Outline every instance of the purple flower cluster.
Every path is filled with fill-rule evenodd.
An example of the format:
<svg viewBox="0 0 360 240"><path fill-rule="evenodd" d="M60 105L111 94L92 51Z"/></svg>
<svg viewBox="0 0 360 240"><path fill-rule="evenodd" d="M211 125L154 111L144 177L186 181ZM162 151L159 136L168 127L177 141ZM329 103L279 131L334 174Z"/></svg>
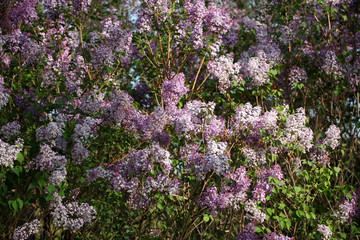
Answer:
<svg viewBox="0 0 360 240"><path fill-rule="evenodd" d="M250 186L251 182L250 178L246 173L245 167L240 167L233 173L229 173L225 174L223 183L221 188L221 192L217 193L218 189L214 186L212 187L208 187L204 193L199 200L198 203L201 207L207 206L210 210L210 214L216 215L218 210L222 210L226 208L232 208L236 210L240 210L240 203L244 203L247 198L247 192Z"/></svg>
<svg viewBox="0 0 360 240"><path fill-rule="evenodd" d="M210 140L207 145L206 152L206 153L204 157L204 161L206 165L205 170L209 171L211 170L213 171L220 176L224 175L225 174L230 170L229 159L226 148L227 147L227 143L223 142L216 142L212 140Z"/></svg>
<svg viewBox="0 0 360 240"><path fill-rule="evenodd" d="M95 67L100 68L104 65L112 67L118 61L126 63L127 59L129 56L132 38L132 32L123 29L122 24L119 20L108 18L103 21L103 29L100 36L96 33L93 37L92 44L90 45L91 49L92 62ZM120 57L121 53L125 53L125 56L121 56Z"/></svg>
<svg viewBox="0 0 360 240"><path fill-rule="evenodd" d="M245 203L245 211L247 212L245 216L245 218L250 219L248 220L254 221L259 223L263 223L265 221L266 215L266 214L262 212L262 211L257 208L257 205L255 200L247 200Z"/></svg>
<svg viewBox="0 0 360 240"><path fill-rule="evenodd" d="M189 88L184 86L185 82L185 75L182 73L175 75L175 73L171 73L171 75L170 79L166 79L163 83L162 90L162 98L166 106L166 111L170 113L175 112L176 112L177 108L177 106L176 106L180 100L180 98L186 94L189 90Z"/></svg>
<svg viewBox="0 0 360 240"><path fill-rule="evenodd" d="M6 140L8 140L12 137L15 136L19 136L21 127L18 121L12 121L14 122L10 122L2 126L0 130L3 136Z"/></svg>
<svg viewBox="0 0 360 240"><path fill-rule="evenodd" d="M260 237L257 236L255 232L256 226L257 225L253 222L249 222L245 227L242 232L239 233L237 237L237 240L260 240Z"/></svg>
<svg viewBox="0 0 360 240"><path fill-rule="evenodd" d="M95 217L97 213L95 209L87 203L80 203L76 201L65 204L62 201L61 197L57 197L53 206L54 208L52 214L53 220L54 218L54 223L56 227L60 227L71 230L72 232L76 232L78 230L86 224L90 224Z"/></svg>
<svg viewBox="0 0 360 240"><path fill-rule="evenodd" d="M23 225L16 228L13 236L13 240L25 240L29 238L30 236L39 232L40 222L38 219L36 219L28 223L23 224Z"/></svg>
<svg viewBox="0 0 360 240"><path fill-rule="evenodd" d="M60 168L65 166L67 162L67 159L63 156L61 156L57 153L53 151L49 145L45 144L41 145L40 151L37 157L33 160L34 168L39 169L42 171L46 170L50 171L54 171L55 169Z"/></svg>
<svg viewBox="0 0 360 240"><path fill-rule="evenodd" d="M14 29L16 28L22 23L29 25L33 23L33 21L38 19L38 16L35 9L38 0L21 0L23 1L16 2L11 8L5 19L2 19L3 22L0 22L0 25L7 25L11 28Z"/></svg>
<svg viewBox="0 0 360 240"><path fill-rule="evenodd" d="M294 66L290 69L289 76L289 80L292 87L293 88L294 88L294 84L303 83L305 83L307 80L307 74L305 70L305 69L297 67L298 66Z"/></svg>
<svg viewBox="0 0 360 240"><path fill-rule="evenodd" d="M83 11L84 13L88 13L88 8L91 4L92 0L73 0L73 4L74 10L78 12Z"/></svg>
<svg viewBox="0 0 360 240"><path fill-rule="evenodd" d="M338 222L343 223L347 222L351 224L353 218L358 217L360 216L360 207L358 203L359 198L359 194L355 192L350 192L351 196L352 196L350 200L348 196L346 196L344 201L343 203L339 205L339 210L335 211L335 217L340 221Z"/></svg>
<svg viewBox="0 0 360 240"><path fill-rule="evenodd" d="M279 235L273 232L269 233L262 239L265 240L295 240L295 238L288 237L281 234L279 234Z"/></svg>

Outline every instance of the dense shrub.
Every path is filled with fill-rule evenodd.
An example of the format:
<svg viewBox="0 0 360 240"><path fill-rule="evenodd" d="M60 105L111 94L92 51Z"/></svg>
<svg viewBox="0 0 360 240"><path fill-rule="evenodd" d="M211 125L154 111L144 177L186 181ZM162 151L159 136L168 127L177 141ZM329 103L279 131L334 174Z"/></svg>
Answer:
<svg viewBox="0 0 360 240"><path fill-rule="evenodd" d="M358 1L248 1L186 1L48 0L5 0L0 6L0 207L0 239L265 239L358 239L360 234L359 219L359 149L360 15L357 11Z"/></svg>

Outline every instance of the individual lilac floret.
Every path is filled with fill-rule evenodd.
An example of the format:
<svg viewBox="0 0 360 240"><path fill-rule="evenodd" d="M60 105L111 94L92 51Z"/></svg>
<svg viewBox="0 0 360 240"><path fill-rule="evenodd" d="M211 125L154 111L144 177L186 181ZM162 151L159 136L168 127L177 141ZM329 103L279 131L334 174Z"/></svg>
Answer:
<svg viewBox="0 0 360 240"><path fill-rule="evenodd" d="M237 237L237 240L260 240L260 237L256 235L255 231L256 227L256 224L253 222L249 222L245 227L242 232L239 233Z"/></svg>
<svg viewBox="0 0 360 240"><path fill-rule="evenodd" d="M279 235L273 232L269 233L262 239L265 240L295 240L295 238L288 237L281 234L279 234Z"/></svg>
<svg viewBox="0 0 360 240"><path fill-rule="evenodd" d="M245 216L245 218L249 219L256 222L263 223L266 217L266 214L262 212L262 211L257 208L257 205L255 200L249 200L245 202L245 211L247 212Z"/></svg>
<svg viewBox="0 0 360 240"><path fill-rule="evenodd" d="M20 129L21 127L18 121L14 121L12 122L5 124L7 125L2 126L0 130L2 133L2 134L6 140L10 139L11 137L16 136L20 134Z"/></svg>
<svg viewBox="0 0 360 240"><path fill-rule="evenodd" d="M30 236L39 232L40 222L38 219L36 219L32 221L16 228L13 236L13 240L25 240L29 238Z"/></svg>
<svg viewBox="0 0 360 240"><path fill-rule="evenodd" d="M263 148L259 149L256 151L250 148L246 148L243 150L243 154L245 155L247 161L251 167L261 166L262 165L266 163L266 152Z"/></svg>
<svg viewBox="0 0 360 240"><path fill-rule="evenodd" d="M13 166L14 161L17 159L17 155L19 154L23 147L23 140L21 139L17 139L14 145L11 145L5 142L0 139L0 166L8 166L12 168Z"/></svg>
<svg viewBox="0 0 360 240"><path fill-rule="evenodd" d="M226 56L220 56L220 58L215 60L216 61L210 61L207 66L209 72L219 79L219 88L222 93L225 93L226 89L228 89L233 82L234 84L234 81L238 80L239 71L241 66L237 63L233 64L233 56L229 55Z"/></svg>
<svg viewBox="0 0 360 240"><path fill-rule="evenodd" d="M357 196L359 195L354 192L350 192L352 196L351 200L347 195L343 203L339 205L339 210L335 211L335 217L337 217L339 219L340 223L344 223L347 222L351 224L352 221L354 217L358 217L360 213L360 208L357 202L358 202L359 197Z"/></svg>
<svg viewBox="0 0 360 240"><path fill-rule="evenodd" d="M330 238L332 234L332 232L329 227L323 224L319 225L318 226L317 231L319 231L323 236L323 240L330 240Z"/></svg>
<svg viewBox="0 0 360 240"><path fill-rule="evenodd" d="M328 146L334 149L340 145L339 139L340 141L341 137L340 134L340 130L337 126L333 125L332 124L326 132L326 137L323 142L323 144Z"/></svg>

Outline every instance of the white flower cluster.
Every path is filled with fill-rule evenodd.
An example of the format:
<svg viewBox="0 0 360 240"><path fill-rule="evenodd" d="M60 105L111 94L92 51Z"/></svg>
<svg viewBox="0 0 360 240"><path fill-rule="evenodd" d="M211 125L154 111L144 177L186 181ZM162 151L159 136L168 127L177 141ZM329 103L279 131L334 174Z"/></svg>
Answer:
<svg viewBox="0 0 360 240"><path fill-rule="evenodd" d="M16 228L13 236L13 240L25 240L29 238L32 234L35 234L39 232L40 221L37 219L36 219L32 221Z"/></svg>
<svg viewBox="0 0 360 240"><path fill-rule="evenodd" d="M214 61L209 62L208 65L209 72L219 79L219 87L220 91L224 93L226 89L228 89L232 83L236 80L237 80L240 69L240 64L238 63L233 63L233 56L229 55L225 56L221 56L217 59Z"/></svg>
<svg viewBox="0 0 360 240"><path fill-rule="evenodd" d="M11 145L5 142L0 139L0 166L8 166L12 168L13 166L14 161L17 159L17 155L19 154L22 149L23 145L23 140L21 139L17 139L17 142L16 140L15 145Z"/></svg>
<svg viewBox="0 0 360 240"><path fill-rule="evenodd" d="M76 201L66 204L62 203L61 197L57 197L57 204L55 204L55 208L52 214L54 221L55 226L64 228L69 229L73 232L75 232L81 228L85 224L90 224L95 217L97 213L95 209L87 203L82 203L80 204Z"/></svg>
<svg viewBox="0 0 360 240"><path fill-rule="evenodd" d="M317 231L319 231L323 236L323 240L330 240L330 238L332 234L332 232L329 227L323 224L319 225L318 226Z"/></svg>
<svg viewBox="0 0 360 240"><path fill-rule="evenodd" d="M250 221L255 221L261 223L263 223L266 217L266 214L261 211L262 210L257 209L256 201L254 200L249 200L245 202L245 210L247 213L245 216L245 218L252 220Z"/></svg>
<svg viewBox="0 0 360 240"><path fill-rule="evenodd" d="M230 169L230 167L228 163L229 159L226 148L227 147L227 143L223 142L216 142L212 140L210 140L207 146L206 150L206 154L204 158L206 163L207 163L207 170L212 170L217 174L221 176L222 175L226 174Z"/></svg>
<svg viewBox="0 0 360 240"><path fill-rule="evenodd" d="M262 148L261 148L256 151L250 148L245 148L243 152L250 166L253 167L260 166L266 163L266 151Z"/></svg>

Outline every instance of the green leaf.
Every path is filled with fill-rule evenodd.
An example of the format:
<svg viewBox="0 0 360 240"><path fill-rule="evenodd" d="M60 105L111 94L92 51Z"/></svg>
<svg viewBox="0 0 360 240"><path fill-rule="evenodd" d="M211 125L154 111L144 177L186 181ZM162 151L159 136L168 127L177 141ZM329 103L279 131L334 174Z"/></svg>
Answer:
<svg viewBox="0 0 360 240"><path fill-rule="evenodd" d="M45 186L46 182L44 178L42 177L38 179L37 182L38 184L41 188Z"/></svg>
<svg viewBox="0 0 360 240"><path fill-rule="evenodd" d="M38 183L34 182L33 182L29 184L28 189L29 190L30 190L36 187L37 185L38 187Z"/></svg>
<svg viewBox="0 0 360 240"><path fill-rule="evenodd" d="M23 201L19 198L17 198L17 201L19 205L20 211L23 207Z"/></svg>
<svg viewBox="0 0 360 240"><path fill-rule="evenodd" d="M209 214L204 214L203 217L204 222L208 222L210 219L208 215Z"/></svg>
<svg viewBox="0 0 360 240"><path fill-rule="evenodd" d="M21 164L24 160L24 157L22 153L18 153L17 158L17 159Z"/></svg>
<svg viewBox="0 0 360 240"><path fill-rule="evenodd" d="M56 186L54 185L49 185L47 188L50 194L51 194L56 190Z"/></svg>
<svg viewBox="0 0 360 240"><path fill-rule="evenodd" d="M341 170L341 168L337 167L334 167L334 171L336 172L336 176Z"/></svg>
<svg viewBox="0 0 360 240"><path fill-rule="evenodd" d="M280 223L281 229L284 229L286 225L286 223L287 222L283 221L281 222Z"/></svg>
<svg viewBox="0 0 360 240"><path fill-rule="evenodd" d="M16 213L18 209L18 206L17 201L12 201L11 204L12 207L15 211Z"/></svg>
<svg viewBox="0 0 360 240"><path fill-rule="evenodd" d="M286 206L282 203L280 203L278 207L280 210L284 209L285 207Z"/></svg>

